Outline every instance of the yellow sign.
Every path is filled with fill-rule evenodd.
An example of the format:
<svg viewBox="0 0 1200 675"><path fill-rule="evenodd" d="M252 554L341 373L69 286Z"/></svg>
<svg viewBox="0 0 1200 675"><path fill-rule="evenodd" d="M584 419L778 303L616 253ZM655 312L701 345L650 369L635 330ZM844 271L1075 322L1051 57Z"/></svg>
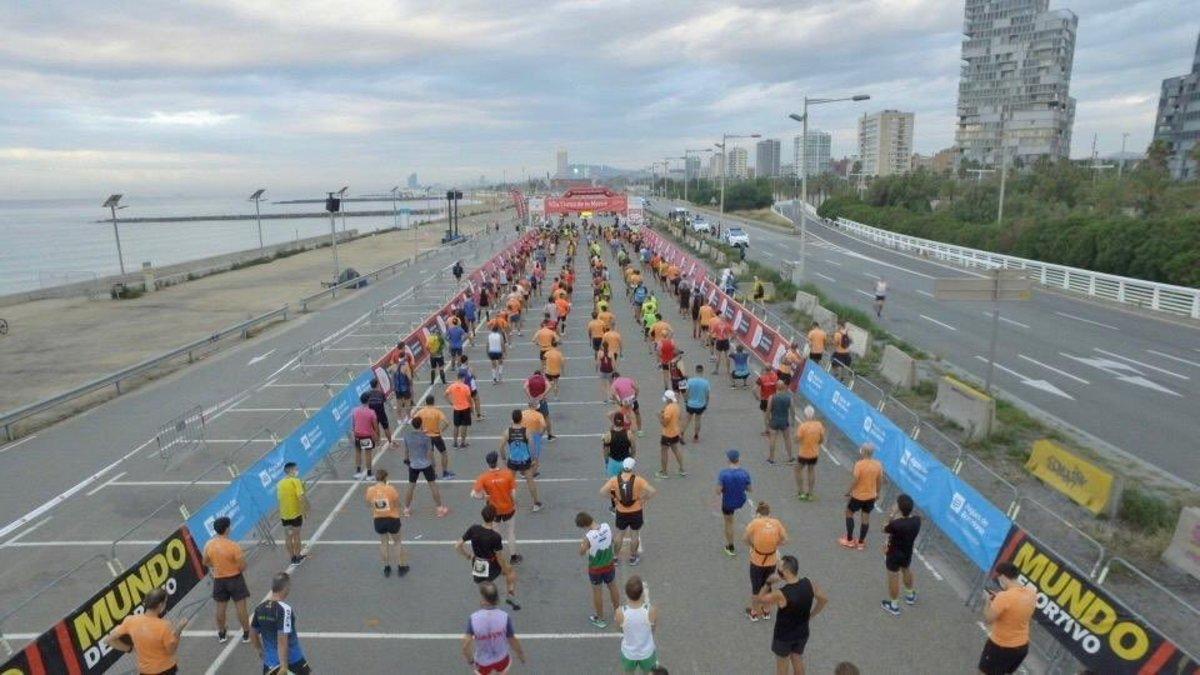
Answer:
<svg viewBox="0 0 1200 675"><path fill-rule="evenodd" d="M1055 488L1077 503L1097 514L1106 511L1113 499L1115 475L1077 456L1053 441L1043 439L1033 442L1031 455L1025 466L1034 475L1047 484Z"/></svg>

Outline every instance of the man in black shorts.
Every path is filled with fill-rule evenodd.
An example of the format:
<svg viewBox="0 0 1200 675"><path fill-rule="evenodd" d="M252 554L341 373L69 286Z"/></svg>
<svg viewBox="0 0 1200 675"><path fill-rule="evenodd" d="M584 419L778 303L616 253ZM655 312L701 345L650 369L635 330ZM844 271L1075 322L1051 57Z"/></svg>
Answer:
<svg viewBox="0 0 1200 675"><path fill-rule="evenodd" d="M477 584L485 582L494 582L502 573L505 577L507 592L506 603L515 610L521 609L516 599L516 569L511 565L507 554L504 550L502 536L494 529L497 516L494 506L486 504L481 511L482 524L473 524L462 536L461 541L455 543L455 550L470 562L472 580Z"/></svg>
<svg viewBox="0 0 1200 675"><path fill-rule="evenodd" d="M404 444L404 464L408 466L408 487L404 498L403 517L411 517L411 505L418 479L423 476L430 490L435 506L436 516L440 518L448 514L449 508L444 506L439 489L436 483L436 472L432 455L433 449L432 438L422 431L423 420L419 417L412 417L409 428L404 429L402 436Z"/></svg>
<svg viewBox="0 0 1200 675"><path fill-rule="evenodd" d="M384 577L391 577L392 563L396 563L397 577L404 577L409 569L399 536L401 525L400 495L397 489L388 483L388 472L383 468L376 472L376 483L366 489L366 502L372 511L374 531L380 536L380 551Z"/></svg>
<svg viewBox="0 0 1200 675"><path fill-rule="evenodd" d="M762 604L777 607L771 650L776 658L776 673L786 673L790 671L795 675L799 675L805 672L803 657L809 635L809 622L824 609L828 599L811 580L798 574L798 562L795 557L788 555L782 557L764 592L759 597ZM779 588L772 590L773 582L781 583Z"/></svg>
<svg viewBox="0 0 1200 675"><path fill-rule="evenodd" d="M983 605L983 618L988 627L988 639L982 651L977 668L985 675L1006 675L1017 672L1028 653L1030 624L1036 608L1037 592L1032 586L1025 586L1019 579L1020 571L1012 562L1004 562L996 565L996 580L1000 589L988 589L989 600Z"/></svg>
<svg viewBox="0 0 1200 675"><path fill-rule="evenodd" d="M377 421L381 429L381 437L385 448L390 443L392 438L386 407L387 395L383 392L378 378L373 378L370 382L370 389L366 392L367 396L367 405L376 413Z"/></svg>
<svg viewBox="0 0 1200 675"><path fill-rule="evenodd" d="M900 580L904 585L904 602L913 606L916 602L916 593L910 567L915 541L919 533L922 521L920 517L912 514L914 503L912 497L903 493L898 496L896 505L890 513L888 522L884 527L884 532L888 537L885 553L885 565L887 572L889 598L881 602L884 611L894 616L899 616Z"/></svg>

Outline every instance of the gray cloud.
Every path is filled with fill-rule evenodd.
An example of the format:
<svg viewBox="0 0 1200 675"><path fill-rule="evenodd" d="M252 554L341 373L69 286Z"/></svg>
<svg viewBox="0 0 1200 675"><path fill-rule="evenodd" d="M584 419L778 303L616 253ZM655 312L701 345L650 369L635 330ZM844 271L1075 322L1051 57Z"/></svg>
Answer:
<svg viewBox="0 0 1200 675"><path fill-rule="evenodd" d="M19 4L0 25L0 178L17 195L86 194L113 189L220 192L266 181L296 190L315 190L346 181L367 192L417 169L423 178L455 181L547 171L557 146L569 147L572 159L636 168L691 147L708 147L723 132L758 132L787 140L798 131L786 117L804 96L870 92L871 103L814 108L813 125L833 132L835 154L852 153L856 116L886 107L914 111L918 151L932 152L953 143L962 0L661 0L653 3L617 0L423 2L223 0L182 3L131 0L118 4L61 1ZM1072 93L1079 99L1073 155L1086 156L1095 132L1102 153L1119 149L1122 131L1136 150L1149 141L1159 81L1188 69L1199 23L1190 4L1171 0L1089 0L1074 6L1080 21Z"/></svg>

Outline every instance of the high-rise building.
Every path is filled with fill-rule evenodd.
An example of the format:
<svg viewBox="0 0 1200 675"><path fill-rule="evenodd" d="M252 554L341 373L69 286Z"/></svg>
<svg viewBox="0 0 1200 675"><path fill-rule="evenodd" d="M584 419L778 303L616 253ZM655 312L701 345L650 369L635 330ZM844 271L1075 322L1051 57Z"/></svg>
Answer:
<svg viewBox="0 0 1200 675"><path fill-rule="evenodd" d="M777 139L765 139L756 143L756 160L753 174L757 177L774 177L780 175L780 166L781 142Z"/></svg>
<svg viewBox="0 0 1200 675"><path fill-rule="evenodd" d="M564 148L558 148L556 155L557 164L556 175L560 177L566 177L570 172L568 157L568 151Z"/></svg>
<svg viewBox="0 0 1200 675"><path fill-rule="evenodd" d="M803 154L801 149L802 135L798 135L793 138L793 166L804 166L804 173L799 174L802 176L806 174L810 177L830 172L831 135L827 132L809 129L808 138Z"/></svg>
<svg viewBox="0 0 1200 675"><path fill-rule="evenodd" d="M1163 79L1153 139L1167 143L1171 152L1168 162L1168 167L1173 177L1179 180L1196 179L1200 174L1200 164L1189 159L1189 155L1200 140L1200 38L1198 38L1191 74Z"/></svg>
<svg viewBox="0 0 1200 675"><path fill-rule="evenodd" d="M911 170L914 121L914 114L892 110L886 110L876 113L862 116L859 125L859 154L862 159L862 173L871 176L883 176L906 173Z"/></svg>
<svg viewBox="0 0 1200 675"><path fill-rule="evenodd" d="M701 161L698 156L688 155L685 160L685 179L692 180L699 178L701 173Z"/></svg>
<svg viewBox="0 0 1200 675"><path fill-rule="evenodd" d="M912 158L912 170L923 168L933 173L942 174L953 171L955 160L957 156L957 148L951 147L939 151L931 156L925 156L918 154L914 154Z"/></svg>
<svg viewBox="0 0 1200 675"><path fill-rule="evenodd" d="M420 186L417 173L413 172L414 173L410 173L407 179L407 187L411 189L415 189Z"/></svg>
<svg viewBox="0 0 1200 675"><path fill-rule="evenodd" d="M727 173L727 177L743 179L748 177L748 151L744 148L739 147L729 148L726 167Z"/></svg>
<svg viewBox="0 0 1200 675"><path fill-rule="evenodd" d="M724 173L724 157L722 153L713 153L709 160L708 173L708 177L711 179L717 179Z"/></svg>
<svg viewBox="0 0 1200 675"><path fill-rule="evenodd" d="M1049 0L965 0L964 39L962 43L956 140L962 159L994 166L1002 163L1001 147L1006 148L1010 159L1028 163L1043 157L1068 159L1076 102L1069 94L1078 19L1070 10L1048 10Z"/></svg>

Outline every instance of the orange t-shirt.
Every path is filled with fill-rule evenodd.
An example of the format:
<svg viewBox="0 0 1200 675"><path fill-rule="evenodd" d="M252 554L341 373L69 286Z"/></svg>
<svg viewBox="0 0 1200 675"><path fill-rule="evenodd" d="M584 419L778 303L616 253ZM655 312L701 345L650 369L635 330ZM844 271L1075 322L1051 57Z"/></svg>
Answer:
<svg viewBox="0 0 1200 675"><path fill-rule="evenodd" d="M507 303L507 308L511 313L515 314L520 313L522 307L522 303L517 297L513 296L514 297L510 297Z"/></svg>
<svg viewBox="0 0 1200 675"><path fill-rule="evenodd" d="M671 331L671 326L664 319L653 324L650 329L651 338L657 341L666 338Z"/></svg>
<svg viewBox="0 0 1200 675"><path fill-rule="evenodd" d="M662 427L662 435L668 437L675 437L679 436L681 432L680 425L680 411L678 403L674 402L669 402L664 408L661 415Z"/></svg>
<svg viewBox="0 0 1200 675"><path fill-rule="evenodd" d="M597 339L602 337L607 328L605 322L598 317L589 321L587 325L587 332L590 338Z"/></svg>
<svg viewBox="0 0 1200 675"><path fill-rule="evenodd" d="M490 469L479 476L474 484L473 491L485 493L488 501L494 508L499 515L506 515L514 512L516 508L514 494L517 486L515 473L507 468Z"/></svg>
<svg viewBox="0 0 1200 675"><path fill-rule="evenodd" d="M810 344L810 353L817 354L823 354L825 350L827 337L825 332L821 328L817 327L810 330L807 336Z"/></svg>
<svg viewBox="0 0 1200 675"><path fill-rule="evenodd" d="M621 335L615 330L609 330L603 335L602 340L603 344L607 346L610 354L615 354L619 353L621 345Z"/></svg>
<svg viewBox="0 0 1200 675"><path fill-rule="evenodd" d="M546 428L546 421L544 416L539 412L530 408L526 408L522 413L520 424L531 434L544 432Z"/></svg>
<svg viewBox="0 0 1200 675"><path fill-rule="evenodd" d="M813 459L818 457L821 443L825 440L825 426L817 420L809 420L802 423L797 427L796 436L800 448L799 456L806 459Z"/></svg>
<svg viewBox="0 0 1200 675"><path fill-rule="evenodd" d="M773 566L778 562L777 548L787 536L786 530L778 518L768 517L755 517L747 526L745 532L749 535L752 548L750 560L753 565L760 566Z"/></svg>
<svg viewBox="0 0 1200 675"><path fill-rule="evenodd" d="M709 326L715 317L715 310L710 306L704 303L699 310L699 320L701 326Z"/></svg>
<svg viewBox="0 0 1200 675"><path fill-rule="evenodd" d="M989 637L997 646L1010 648L1023 646L1029 642L1030 621L1036 607L1036 592L1033 588L1022 586L1015 586L1008 589L998 592L991 601L991 607L999 613L992 625Z"/></svg>
<svg viewBox="0 0 1200 675"><path fill-rule="evenodd" d="M509 323L505 312L501 311L493 318L489 324L489 327L500 329L502 331L507 330Z"/></svg>
<svg viewBox="0 0 1200 675"><path fill-rule="evenodd" d="M551 348L546 352L545 357L546 375L561 375L565 361L565 359L561 351L556 348Z"/></svg>
<svg viewBox="0 0 1200 675"><path fill-rule="evenodd" d="M854 483L851 492L851 497L857 500L864 501L876 499L878 495L880 481L883 471L882 465L877 459L858 459L853 468Z"/></svg>
<svg viewBox="0 0 1200 675"><path fill-rule="evenodd" d="M400 518L400 496L398 491L393 485L378 482L366 489L366 502L372 507L373 518Z"/></svg>
<svg viewBox="0 0 1200 675"><path fill-rule="evenodd" d="M610 311L606 310L598 313L598 318L603 322L606 329L611 329L615 322L615 315Z"/></svg>
<svg viewBox="0 0 1200 675"><path fill-rule="evenodd" d="M732 334L732 328L729 322L719 317L715 317L709 327L711 334L715 340L729 340Z"/></svg>
<svg viewBox="0 0 1200 675"><path fill-rule="evenodd" d="M455 411L469 410L472 406L471 393L470 386L460 381L456 381L447 386L445 393L450 402Z"/></svg>
<svg viewBox="0 0 1200 675"><path fill-rule="evenodd" d="M643 499L647 490L648 484L646 480L640 476L634 476L633 481L633 503L628 506L621 503L619 496L619 484L618 477L609 478L603 487L604 492L612 495L616 504L616 510L620 513L634 513L642 510L644 505Z"/></svg>
<svg viewBox="0 0 1200 675"><path fill-rule="evenodd" d="M849 347L843 346L844 339L843 338L847 333L847 331L839 330L834 333L834 348L836 353L845 354L849 352Z"/></svg>
<svg viewBox="0 0 1200 675"><path fill-rule="evenodd" d="M245 567L244 555L240 545L224 536L218 536L211 539L205 546L204 557L211 569L214 578L227 578L236 576L242 573Z"/></svg>
<svg viewBox="0 0 1200 675"><path fill-rule="evenodd" d="M565 291L564 296L559 298L555 301L560 319L568 316L572 305L565 299Z"/></svg>
<svg viewBox="0 0 1200 675"><path fill-rule="evenodd" d="M442 424L447 422L446 416L441 410L433 406L423 406L414 415L422 420L421 430L425 432L427 436L437 436L441 435Z"/></svg>
<svg viewBox="0 0 1200 675"><path fill-rule="evenodd" d="M535 340L539 347L543 350L549 349L556 338L557 334L554 330L548 327L542 327L535 333Z"/></svg>
<svg viewBox="0 0 1200 675"><path fill-rule="evenodd" d="M140 673L160 673L177 666L177 662L175 654L179 641L170 622L163 618L145 614L133 614L126 617L112 633L117 637L128 637L132 642L137 659L138 669Z"/></svg>

